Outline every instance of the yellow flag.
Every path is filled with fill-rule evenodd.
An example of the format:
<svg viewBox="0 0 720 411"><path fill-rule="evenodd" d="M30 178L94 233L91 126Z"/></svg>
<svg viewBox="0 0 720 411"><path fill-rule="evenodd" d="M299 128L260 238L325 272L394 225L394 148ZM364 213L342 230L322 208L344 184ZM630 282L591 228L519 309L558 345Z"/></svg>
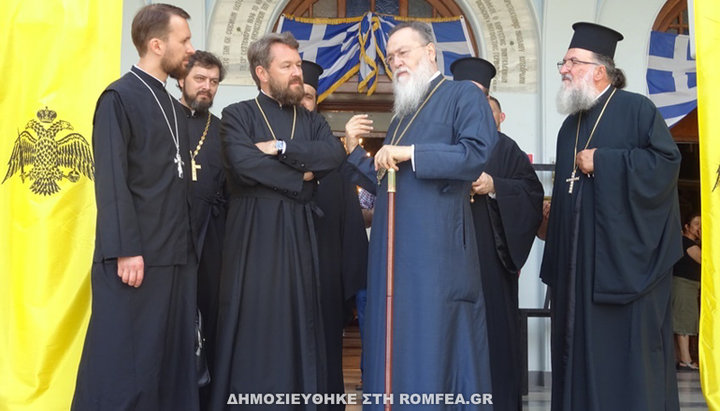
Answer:
<svg viewBox="0 0 720 411"><path fill-rule="evenodd" d="M122 17L122 0L3 0L0 15L0 69L2 85L0 89L0 257L0 410L68 410L71 403L78 365L90 312L89 275L94 244L95 209L93 181L94 164L91 147L92 118L96 101L104 87L119 76Z"/></svg>
<svg viewBox="0 0 720 411"><path fill-rule="evenodd" d="M701 316L700 321L699 350L701 369L700 373L703 392L710 410L720 410L720 165L720 101L717 97L720 93L720 77L716 74L720 63L720 3L716 0L695 0L695 29L697 64L699 141L700 145L700 165L702 220L703 233L702 240Z"/></svg>

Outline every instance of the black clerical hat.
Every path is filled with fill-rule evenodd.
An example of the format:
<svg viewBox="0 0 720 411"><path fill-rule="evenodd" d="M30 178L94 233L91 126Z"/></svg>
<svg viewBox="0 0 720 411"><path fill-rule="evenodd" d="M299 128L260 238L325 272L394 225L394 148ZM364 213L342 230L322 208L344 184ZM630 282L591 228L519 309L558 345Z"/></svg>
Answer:
<svg viewBox="0 0 720 411"><path fill-rule="evenodd" d="M319 65L313 62L302 60L302 65L303 77L304 83L309 85L313 87L317 92L318 86L318 82L320 75L324 72L323 68Z"/></svg>
<svg viewBox="0 0 720 411"><path fill-rule="evenodd" d="M593 23L583 22L573 23L574 34L568 48L579 48L587 50L612 58L614 58L617 42L624 39L622 34L610 28Z"/></svg>
<svg viewBox="0 0 720 411"><path fill-rule="evenodd" d="M493 64L488 61L481 58L471 57L459 59L453 62L450 67L454 80L470 80L482 84L489 92L491 79L496 75L496 69Z"/></svg>

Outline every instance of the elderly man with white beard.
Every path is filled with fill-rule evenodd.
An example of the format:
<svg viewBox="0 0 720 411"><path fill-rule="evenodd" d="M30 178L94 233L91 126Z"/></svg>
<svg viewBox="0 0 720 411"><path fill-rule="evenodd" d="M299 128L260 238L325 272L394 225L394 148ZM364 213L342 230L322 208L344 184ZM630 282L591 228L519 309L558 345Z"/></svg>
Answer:
<svg viewBox="0 0 720 411"><path fill-rule="evenodd" d="M681 156L661 116L651 101L644 96L624 91L625 77L613 61L616 44L623 36L614 30L591 23L575 23L575 32L566 55L558 64L562 80L558 101L559 110L568 115L558 134L555 179L541 277L552 289L552 410L679 410L672 337L670 298L672 266L682 255L677 190L677 179Z"/></svg>
<svg viewBox="0 0 720 411"><path fill-rule="evenodd" d="M366 186L377 192L369 255L366 322L367 331L364 337L364 394L384 393L387 230L387 181L384 170L391 168L397 171L394 270L394 312L392 381L394 409L414 409L418 406L399 402L403 394L448 394L432 409L492 409L489 399L491 388L484 301L481 280L477 272L477 250L470 206L470 186L480 173L498 137L491 110L482 91L470 82L455 82L444 79L435 65L436 50L430 26L419 22L408 22L397 25L390 34L387 46L387 61L392 71L395 98L394 113L384 144L372 160L358 144L358 136L370 132L372 122L365 116L357 116L347 127L346 143L349 154L348 161L363 177ZM381 409L384 402L378 401L365 409Z"/></svg>

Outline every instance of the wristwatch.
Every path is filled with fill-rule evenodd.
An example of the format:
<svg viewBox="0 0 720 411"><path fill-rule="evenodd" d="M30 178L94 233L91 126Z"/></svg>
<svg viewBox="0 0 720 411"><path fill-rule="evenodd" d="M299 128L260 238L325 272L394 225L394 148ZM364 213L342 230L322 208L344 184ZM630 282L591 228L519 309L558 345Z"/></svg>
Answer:
<svg viewBox="0 0 720 411"><path fill-rule="evenodd" d="M283 154L286 148L286 144L284 141L280 140L276 140L275 146L278 152L278 154Z"/></svg>

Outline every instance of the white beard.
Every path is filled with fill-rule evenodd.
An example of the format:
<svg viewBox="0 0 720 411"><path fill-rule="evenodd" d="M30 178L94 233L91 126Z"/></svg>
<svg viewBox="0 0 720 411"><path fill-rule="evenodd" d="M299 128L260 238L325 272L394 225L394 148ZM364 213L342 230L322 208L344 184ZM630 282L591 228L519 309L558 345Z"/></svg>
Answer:
<svg viewBox="0 0 720 411"><path fill-rule="evenodd" d="M595 88L592 79L593 71L588 71L582 79L579 86L575 86L571 83L563 83L558 91L556 98L557 109L562 114L571 114L591 108L596 103L596 99L599 93Z"/></svg>
<svg viewBox="0 0 720 411"><path fill-rule="evenodd" d="M421 59L414 73L404 67L393 74L393 79L394 101L393 114L397 117L403 117L413 112L418 108L430 86L430 81L434 73L432 65L428 59ZM398 79L398 75L403 72L409 73L402 81Z"/></svg>

